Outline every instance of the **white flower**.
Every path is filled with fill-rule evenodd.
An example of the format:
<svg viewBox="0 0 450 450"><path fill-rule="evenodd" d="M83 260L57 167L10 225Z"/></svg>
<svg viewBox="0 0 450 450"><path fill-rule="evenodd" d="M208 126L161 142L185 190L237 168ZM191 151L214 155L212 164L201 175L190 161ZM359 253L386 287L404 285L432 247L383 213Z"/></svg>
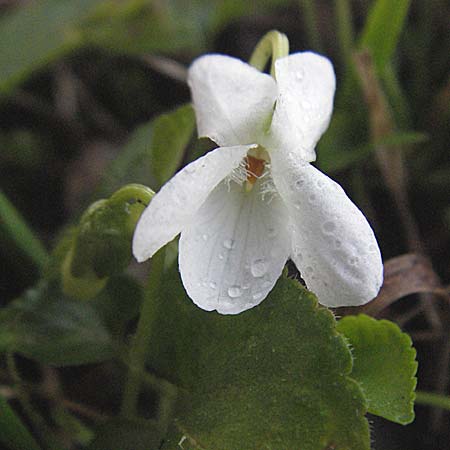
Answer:
<svg viewBox="0 0 450 450"><path fill-rule="evenodd" d="M347 196L341 187L309 163L315 159L315 145L329 123L335 88L335 77L331 63L325 58L306 51L278 59L275 64L276 80L237 59L220 55L207 55L195 60L189 71L189 82L200 136L207 136L221 146L188 165L171 179L155 196L138 223L133 240L133 252L138 261L144 261L180 233L179 252L179 268L185 289L193 301L204 310L215 310L223 314L237 314L258 304L267 296L279 277L288 258L293 260L310 290L316 293L320 302L328 306L361 305L375 297L382 283L382 264L380 252L372 230L364 216Z"/></svg>

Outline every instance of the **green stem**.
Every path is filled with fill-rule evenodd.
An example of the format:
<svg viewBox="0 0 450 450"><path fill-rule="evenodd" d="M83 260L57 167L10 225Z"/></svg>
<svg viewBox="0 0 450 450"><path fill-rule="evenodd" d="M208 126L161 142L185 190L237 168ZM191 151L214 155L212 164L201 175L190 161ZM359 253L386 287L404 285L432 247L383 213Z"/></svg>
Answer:
<svg viewBox="0 0 450 450"><path fill-rule="evenodd" d="M6 352L6 363L8 371L14 383L14 387L17 395L17 398L20 404L31 423L34 430L49 450L62 450L56 438L44 419L35 409L32 404L29 394L24 386L20 375L15 363L14 354L10 352Z"/></svg>
<svg viewBox="0 0 450 450"><path fill-rule="evenodd" d="M0 225L4 227L16 244L42 272L48 260L48 255L43 245L26 223L24 219L14 206L8 199L2 191L0 191Z"/></svg>
<svg viewBox="0 0 450 450"><path fill-rule="evenodd" d="M450 411L450 396L440 395L440 394L418 391L416 391L416 403L423 405L436 407Z"/></svg>
<svg viewBox="0 0 450 450"><path fill-rule="evenodd" d="M131 345L128 361L129 361L129 370L127 379L124 390L122 408L122 416L129 418L135 417L137 413L137 404L142 382L142 373L145 369L145 361L148 345L153 329L152 325L155 318L155 311L157 307L162 275L164 270L165 250L163 248L153 256L151 270L145 296L142 304L136 332Z"/></svg>
<svg viewBox="0 0 450 450"><path fill-rule="evenodd" d="M270 58L272 59L271 66L271 74L275 79L275 73L274 66L276 59L289 55L289 42L286 35L275 30L272 30L265 35L258 43L253 52L249 61L250 65L261 71L263 71Z"/></svg>
<svg viewBox="0 0 450 450"><path fill-rule="evenodd" d="M304 23L309 43L313 49L321 53L323 50L321 39L317 24L318 24L316 11L315 4L315 0L299 0L300 7L303 13L304 17Z"/></svg>

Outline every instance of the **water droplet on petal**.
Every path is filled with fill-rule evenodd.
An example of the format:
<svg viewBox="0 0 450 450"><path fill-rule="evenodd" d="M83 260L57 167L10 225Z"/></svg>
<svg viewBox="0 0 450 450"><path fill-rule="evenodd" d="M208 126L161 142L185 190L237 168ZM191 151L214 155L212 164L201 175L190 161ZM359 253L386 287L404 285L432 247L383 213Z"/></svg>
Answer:
<svg viewBox="0 0 450 450"><path fill-rule="evenodd" d="M253 293L252 299L256 301L261 299L263 295L262 293L255 293L254 295Z"/></svg>
<svg viewBox="0 0 450 450"><path fill-rule="evenodd" d="M190 164L186 166L185 165L184 172L187 174L192 174L196 172L196 167L192 164Z"/></svg>
<svg viewBox="0 0 450 450"><path fill-rule="evenodd" d="M221 253L219 253L218 257L221 261L222 260L224 259L224 255Z"/></svg>
<svg viewBox="0 0 450 450"><path fill-rule="evenodd" d="M311 109L312 106L310 102L306 100L303 100L302 103L302 107L307 110Z"/></svg>
<svg viewBox="0 0 450 450"><path fill-rule="evenodd" d="M310 203L314 203L316 201L317 197L315 194L310 194L308 198L308 199Z"/></svg>
<svg viewBox="0 0 450 450"><path fill-rule="evenodd" d="M233 249L235 246L235 241L231 239L228 239L224 241L223 244L224 247L229 250Z"/></svg>
<svg viewBox="0 0 450 450"><path fill-rule="evenodd" d="M304 186L305 181L303 177L298 179L297 179L295 183L295 188L298 190L302 189L303 184Z"/></svg>
<svg viewBox="0 0 450 450"><path fill-rule="evenodd" d="M304 71L303 69L299 69L299 70L295 72L295 76L297 80L302 80L304 76Z"/></svg>
<svg viewBox="0 0 450 450"><path fill-rule="evenodd" d="M354 257L349 258L349 264L355 266L359 263L359 257L356 256Z"/></svg>
<svg viewBox="0 0 450 450"><path fill-rule="evenodd" d="M323 223L322 228L322 229L324 233L332 233L334 230L335 232L336 227L335 223L332 221L327 221Z"/></svg>
<svg viewBox="0 0 450 450"><path fill-rule="evenodd" d="M217 284L215 282L211 282L210 281L209 286L211 289L215 289L217 288Z"/></svg>
<svg viewBox="0 0 450 450"><path fill-rule="evenodd" d="M241 288L238 286L232 286L228 289L228 293L229 297L233 298L237 298L241 296L242 294Z"/></svg>
<svg viewBox="0 0 450 450"><path fill-rule="evenodd" d="M202 237L203 240L206 241L208 240L208 235L207 234L203 234Z"/></svg>
<svg viewBox="0 0 450 450"><path fill-rule="evenodd" d="M257 259L252 263L251 267L251 271L252 275L256 278L259 278L265 275L267 271L267 265L264 259Z"/></svg>

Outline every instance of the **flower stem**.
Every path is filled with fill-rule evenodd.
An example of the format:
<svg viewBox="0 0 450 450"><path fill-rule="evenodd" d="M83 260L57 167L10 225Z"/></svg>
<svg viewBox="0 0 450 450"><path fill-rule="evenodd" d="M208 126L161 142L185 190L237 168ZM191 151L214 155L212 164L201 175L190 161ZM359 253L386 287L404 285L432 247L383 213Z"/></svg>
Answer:
<svg viewBox="0 0 450 450"><path fill-rule="evenodd" d="M444 395L433 393L418 391L416 391L416 403L423 405L436 407L450 411L450 397Z"/></svg>
<svg viewBox="0 0 450 450"><path fill-rule="evenodd" d="M277 59L289 55L289 42L286 35L275 30L272 30L265 35L258 43L255 48L249 61L250 65L261 71L263 71L271 57L271 75L275 78L274 64Z"/></svg>
<svg viewBox="0 0 450 450"><path fill-rule="evenodd" d="M164 268L165 250L163 248L153 256L152 260L151 271L149 277L148 284L141 308L136 333L132 341L129 356L129 369L123 395L122 410L122 416L129 418L135 417L137 413L137 404L142 382L142 374L145 369L145 362L147 347L153 330L152 325L155 318L155 311L157 307L159 292L161 284L161 280Z"/></svg>

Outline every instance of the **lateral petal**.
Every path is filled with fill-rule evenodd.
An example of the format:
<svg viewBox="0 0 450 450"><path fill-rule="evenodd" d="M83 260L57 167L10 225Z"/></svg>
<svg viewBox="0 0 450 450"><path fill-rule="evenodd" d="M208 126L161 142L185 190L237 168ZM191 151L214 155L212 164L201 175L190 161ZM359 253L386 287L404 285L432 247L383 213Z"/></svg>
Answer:
<svg viewBox="0 0 450 450"><path fill-rule="evenodd" d="M186 166L164 185L161 189L153 198L149 205L144 211L139 220L134 233L132 247L135 258L140 262L149 258L160 248L175 237L189 222L214 188L230 173L238 166L245 155L252 146L219 147Z"/></svg>
<svg viewBox="0 0 450 450"><path fill-rule="evenodd" d="M374 234L364 215L347 196L341 186L308 163L294 161L277 154L272 160L272 173L274 181L289 211L292 240L291 257L299 270L309 289L316 293L320 303L330 307L362 305L374 298L380 289L383 277L383 267L380 251Z"/></svg>

